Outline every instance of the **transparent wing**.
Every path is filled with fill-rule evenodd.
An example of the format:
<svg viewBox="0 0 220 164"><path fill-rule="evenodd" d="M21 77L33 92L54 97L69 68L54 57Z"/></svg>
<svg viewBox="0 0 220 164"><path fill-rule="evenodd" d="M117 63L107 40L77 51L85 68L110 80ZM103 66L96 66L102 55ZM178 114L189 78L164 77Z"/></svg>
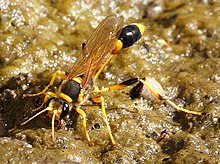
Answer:
<svg viewBox="0 0 220 164"><path fill-rule="evenodd" d="M102 20L101 22L94 31L91 35L87 42L85 44L82 49L82 53L77 60L68 76L68 78L72 78L80 75L83 74L82 87L85 88L100 66L106 55L108 55L114 47L117 36L123 25L123 17L118 17L115 15L111 15Z"/></svg>

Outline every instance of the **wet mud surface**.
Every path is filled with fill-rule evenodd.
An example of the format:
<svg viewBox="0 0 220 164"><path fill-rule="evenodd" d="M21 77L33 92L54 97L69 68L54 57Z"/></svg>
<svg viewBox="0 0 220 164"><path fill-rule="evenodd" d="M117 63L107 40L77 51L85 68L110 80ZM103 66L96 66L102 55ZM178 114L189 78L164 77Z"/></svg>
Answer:
<svg viewBox="0 0 220 164"><path fill-rule="evenodd" d="M14 1L0 0L0 137L0 157L1 163L124 163L218 163L220 159L220 44L220 3L216 1L197 1L193 2L186 0L172 2L166 1L134 1L118 2L104 1L100 3L93 1L83 1L79 2L70 0L63 2L58 0L52 1L20 0ZM81 44L87 40L91 33L101 20L113 13L124 16L125 24L136 22L144 24L147 28L141 39L129 49L123 50L114 57L111 62L100 75L97 81L97 86L102 87L119 83L132 78L140 78L149 77L155 79L163 86L167 99L172 100L176 104L189 110L209 113L204 116L198 116L178 111L169 105L151 100L144 99L143 97L131 99L129 95L132 86L121 90L107 92L102 94L105 100L106 112L117 148L113 148L102 116L100 106L90 101L81 107L87 113L87 129L94 144L88 145L81 122L82 118L73 110L64 120L61 128L56 122L55 143L51 138L51 120L46 113L39 116L22 127L21 123L35 114L33 110L41 104L44 96L30 97L24 97L23 94L40 92L48 84L54 72L59 69L68 73L81 52ZM49 90L55 92L59 86L60 78Z"/></svg>

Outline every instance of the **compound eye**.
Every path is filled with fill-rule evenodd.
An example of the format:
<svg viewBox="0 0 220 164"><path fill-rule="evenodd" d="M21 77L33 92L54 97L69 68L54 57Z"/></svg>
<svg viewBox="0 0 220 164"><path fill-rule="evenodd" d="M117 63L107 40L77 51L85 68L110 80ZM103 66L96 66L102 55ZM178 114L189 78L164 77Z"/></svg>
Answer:
<svg viewBox="0 0 220 164"><path fill-rule="evenodd" d="M62 111L60 118L61 119L67 116L69 112L69 105L68 104L64 102L63 104Z"/></svg>

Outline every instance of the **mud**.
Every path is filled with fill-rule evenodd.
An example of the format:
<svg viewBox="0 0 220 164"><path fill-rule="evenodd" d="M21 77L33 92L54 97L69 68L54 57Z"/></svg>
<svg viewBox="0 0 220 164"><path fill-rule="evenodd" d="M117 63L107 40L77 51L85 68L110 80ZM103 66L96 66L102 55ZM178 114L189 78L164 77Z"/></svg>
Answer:
<svg viewBox="0 0 220 164"><path fill-rule="evenodd" d="M218 163L220 159L220 76L220 3L216 1L190 1L186 0L171 2L167 0L150 1L105 1L101 2L85 1L56 1L19 0L15 1L5 0L0 0L0 114L0 163L110 163ZM163 87L166 94L166 98L171 100L179 106L189 110L207 112L207 116L198 116L177 111L168 104L160 103L142 98L131 99L128 94L132 87L102 94L105 99L107 116L118 148L112 147L106 127L101 114L100 106L91 102L81 108L87 113L87 128L94 145L89 145L85 137L80 117L73 110L65 120L62 127L58 130L58 124L55 134L56 139L54 144L51 139L51 120L46 113L34 119L24 126L20 126L22 122L34 114L33 110L40 105L43 100L43 96L23 98L23 94L40 92L48 84L53 73L59 69L66 72L70 71L74 63L81 52L81 45L88 37L101 20L114 12L124 16L125 24L136 22L143 23L147 27L146 31L140 41L130 48L122 51L116 56L102 73L97 81L99 87L113 85L135 77L151 77L158 81ZM59 84L59 78L50 90L54 92Z"/></svg>

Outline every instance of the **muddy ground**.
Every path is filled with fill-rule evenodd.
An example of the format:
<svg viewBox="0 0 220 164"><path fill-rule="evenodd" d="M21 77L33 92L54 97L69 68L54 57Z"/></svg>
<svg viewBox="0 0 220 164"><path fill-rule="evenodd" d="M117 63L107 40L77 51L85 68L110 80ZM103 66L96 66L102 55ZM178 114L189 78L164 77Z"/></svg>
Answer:
<svg viewBox="0 0 220 164"><path fill-rule="evenodd" d="M41 0L0 0L0 115L0 157L1 163L124 163L218 163L220 159L220 44L220 2L212 0L202 0L198 1L182 0L171 2L167 0L149 1L104 1L100 2L90 1L68 1L55 0L51 1ZM162 85L166 94L166 98L172 100L176 104L189 110L207 113L207 115L199 116L178 111L166 103L156 102L142 97L131 99L129 95L131 88L103 93L107 115L117 147L112 146L101 112L100 106L89 101L87 105L81 106L87 115L87 129L94 145L88 145L81 123L81 117L76 114L73 109L69 116L65 118L63 125L59 130L56 122L55 143L51 139L51 120L46 113L39 116L22 127L21 123L34 115L33 109L37 108L43 100L43 96L31 97L23 97L23 94L40 92L48 84L54 72L59 69L68 73L71 69L73 64L81 53L81 44L86 41L100 21L113 12L123 16L126 24L136 22L144 24L147 28L140 41L130 48L119 52L101 74L96 82L99 87L113 85L135 77L143 78L148 77L155 79ZM50 90L55 92L59 85L60 79L58 79Z"/></svg>

